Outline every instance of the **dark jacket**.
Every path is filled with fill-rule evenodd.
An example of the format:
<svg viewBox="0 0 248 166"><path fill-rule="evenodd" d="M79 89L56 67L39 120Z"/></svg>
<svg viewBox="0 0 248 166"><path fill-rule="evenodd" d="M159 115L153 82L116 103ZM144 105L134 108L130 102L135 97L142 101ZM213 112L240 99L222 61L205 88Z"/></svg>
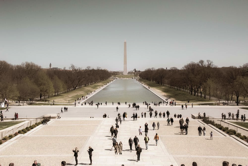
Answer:
<svg viewBox="0 0 248 166"><path fill-rule="evenodd" d="M134 139L134 143L137 145L139 141L139 140L136 136Z"/></svg>
<svg viewBox="0 0 248 166"><path fill-rule="evenodd" d="M92 155L93 149L91 147L88 151L88 153L91 157Z"/></svg>
<svg viewBox="0 0 248 166"><path fill-rule="evenodd" d="M75 158L76 157L78 157L78 154L79 150L75 151L76 150L73 150Z"/></svg>
<svg viewBox="0 0 248 166"><path fill-rule="evenodd" d="M133 141L130 137L129 141L129 145L132 145L133 143Z"/></svg>

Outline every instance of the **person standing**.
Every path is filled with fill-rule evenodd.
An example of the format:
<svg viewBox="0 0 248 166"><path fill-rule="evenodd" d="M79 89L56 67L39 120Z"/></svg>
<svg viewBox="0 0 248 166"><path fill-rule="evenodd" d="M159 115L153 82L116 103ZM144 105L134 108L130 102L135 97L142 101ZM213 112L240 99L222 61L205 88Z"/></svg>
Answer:
<svg viewBox="0 0 248 166"><path fill-rule="evenodd" d="M170 113L167 109L166 116L167 114L167 118L169 118Z"/></svg>
<svg viewBox="0 0 248 166"><path fill-rule="evenodd" d="M137 136L135 136L133 140L133 141L135 145L135 150L137 148L139 140Z"/></svg>
<svg viewBox="0 0 248 166"><path fill-rule="evenodd" d="M150 119L152 116L152 112L150 110L150 114L149 112L150 115Z"/></svg>
<svg viewBox="0 0 248 166"><path fill-rule="evenodd" d="M157 122L157 128L159 131L160 124L161 123Z"/></svg>
<svg viewBox="0 0 248 166"><path fill-rule="evenodd" d="M140 161L140 155L142 151L142 147L141 149L140 145L137 145L136 150L137 158L137 162Z"/></svg>
<svg viewBox="0 0 248 166"><path fill-rule="evenodd" d="M146 150L148 150L148 146L149 138L147 135L147 133L144 138L145 144L146 146Z"/></svg>
<svg viewBox="0 0 248 166"><path fill-rule="evenodd" d="M140 125L139 131L139 135L142 135L142 129Z"/></svg>
<svg viewBox="0 0 248 166"><path fill-rule="evenodd" d="M118 109L119 109L117 105L116 110L118 113Z"/></svg>
<svg viewBox="0 0 248 166"><path fill-rule="evenodd" d="M156 126L155 122L154 121L152 125L153 129L154 131Z"/></svg>
<svg viewBox="0 0 248 166"><path fill-rule="evenodd" d="M144 114L144 118L146 118L146 111Z"/></svg>
<svg viewBox="0 0 248 166"><path fill-rule="evenodd" d="M88 165L92 165L92 155L93 149L89 146L88 152L90 161L90 164Z"/></svg>
<svg viewBox="0 0 248 166"><path fill-rule="evenodd" d="M157 141L158 143L159 137L157 133L156 134L154 138L154 139L156 142L156 147L157 145Z"/></svg>
<svg viewBox="0 0 248 166"><path fill-rule="evenodd" d="M78 165L78 153L79 151L76 146L75 150L72 150L74 154L76 165Z"/></svg>
<svg viewBox="0 0 248 166"><path fill-rule="evenodd" d="M123 145L121 141L120 141L118 146L119 154L121 154L122 156Z"/></svg>
<svg viewBox="0 0 248 166"><path fill-rule="evenodd" d="M170 120L171 119L167 118L167 125L170 125Z"/></svg>
<svg viewBox="0 0 248 166"><path fill-rule="evenodd" d="M131 137L130 137L128 142L130 147L130 151L132 151L132 149L133 141Z"/></svg>

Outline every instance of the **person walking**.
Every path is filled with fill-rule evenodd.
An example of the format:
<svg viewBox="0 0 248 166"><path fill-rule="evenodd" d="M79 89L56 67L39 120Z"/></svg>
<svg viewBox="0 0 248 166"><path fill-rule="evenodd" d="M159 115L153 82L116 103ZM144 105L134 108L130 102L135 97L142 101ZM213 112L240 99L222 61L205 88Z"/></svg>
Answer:
<svg viewBox="0 0 248 166"><path fill-rule="evenodd" d="M111 134L111 138L112 136L113 138L114 130L113 124L110 129Z"/></svg>
<svg viewBox="0 0 248 166"><path fill-rule="evenodd" d="M167 125L170 125L170 120L171 119L167 118Z"/></svg>
<svg viewBox="0 0 248 166"><path fill-rule="evenodd" d="M112 151L113 146L115 149L115 145L117 141L116 137L113 137L112 140L112 144L111 151Z"/></svg>
<svg viewBox="0 0 248 166"><path fill-rule="evenodd" d="M114 135L117 139L118 132L118 129L116 127L114 130Z"/></svg>
<svg viewBox="0 0 248 166"><path fill-rule="evenodd" d="M118 145L119 147L118 142L115 142L114 148L115 150L115 154L118 154Z"/></svg>
<svg viewBox="0 0 248 166"><path fill-rule="evenodd" d="M171 117L170 119L171 125L173 125L174 119Z"/></svg>
<svg viewBox="0 0 248 166"><path fill-rule="evenodd" d="M92 155L93 149L89 146L88 152L90 161L90 164L88 165L92 165Z"/></svg>
<svg viewBox="0 0 248 166"><path fill-rule="evenodd" d="M119 154L122 155L123 145L121 141L120 141L118 146Z"/></svg>
<svg viewBox="0 0 248 166"><path fill-rule="evenodd" d="M116 110L118 113L118 109L119 109L117 105Z"/></svg>
<svg viewBox="0 0 248 166"><path fill-rule="evenodd" d="M154 131L156 126L155 122L154 121L152 125L153 129Z"/></svg>
<svg viewBox="0 0 248 166"><path fill-rule="evenodd" d="M213 137L213 132L211 130L210 134L210 138L212 141Z"/></svg>
<svg viewBox="0 0 248 166"><path fill-rule="evenodd" d="M187 126L189 123L189 118L187 116L186 120Z"/></svg>
<svg viewBox="0 0 248 166"><path fill-rule="evenodd" d="M79 151L76 146L75 150L72 150L74 154L76 165L78 165L78 155Z"/></svg>
<svg viewBox="0 0 248 166"><path fill-rule="evenodd" d="M167 110L166 112L167 118L169 118L170 112Z"/></svg>
<svg viewBox="0 0 248 166"><path fill-rule="evenodd" d="M205 125L202 130L203 134L203 136L205 136L205 132L206 130Z"/></svg>
<svg viewBox="0 0 248 166"><path fill-rule="evenodd" d="M160 124L161 123L157 122L157 128L159 131Z"/></svg>
<svg viewBox="0 0 248 166"><path fill-rule="evenodd" d="M142 129L140 125L139 131L139 135L142 135Z"/></svg>
<svg viewBox="0 0 248 166"><path fill-rule="evenodd" d="M130 136L128 143L129 143L130 151L132 151L132 149L133 141L131 137Z"/></svg>
<svg viewBox="0 0 248 166"><path fill-rule="evenodd" d="M133 141L135 145L135 150L137 148L139 140L137 136L135 136L133 140Z"/></svg>
<svg viewBox="0 0 248 166"><path fill-rule="evenodd" d="M146 146L146 150L148 150L148 146L149 138L147 135L147 133L144 138L145 144Z"/></svg>
<svg viewBox="0 0 248 166"><path fill-rule="evenodd" d="M140 155L142 151L142 147L141 149L140 145L137 145L136 150L137 158L137 162L140 161Z"/></svg>
<svg viewBox="0 0 248 166"><path fill-rule="evenodd" d="M156 147L159 139L159 137L157 133L156 132L156 134L154 138L155 142L156 140Z"/></svg>
<svg viewBox="0 0 248 166"><path fill-rule="evenodd" d="M198 128L198 133L200 137L202 134L202 127L200 125Z"/></svg>
<svg viewBox="0 0 248 166"><path fill-rule="evenodd" d="M185 133L186 136L188 133L188 126L186 122L184 125Z"/></svg>

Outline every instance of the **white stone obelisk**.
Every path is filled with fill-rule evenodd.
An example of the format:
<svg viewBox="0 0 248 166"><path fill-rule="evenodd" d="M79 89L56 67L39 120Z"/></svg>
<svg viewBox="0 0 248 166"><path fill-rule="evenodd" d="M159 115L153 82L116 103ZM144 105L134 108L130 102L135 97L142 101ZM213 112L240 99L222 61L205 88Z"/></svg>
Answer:
<svg viewBox="0 0 248 166"><path fill-rule="evenodd" d="M124 69L123 74L126 75L127 75L127 54L126 45L126 41L124 41Z"/></svg>

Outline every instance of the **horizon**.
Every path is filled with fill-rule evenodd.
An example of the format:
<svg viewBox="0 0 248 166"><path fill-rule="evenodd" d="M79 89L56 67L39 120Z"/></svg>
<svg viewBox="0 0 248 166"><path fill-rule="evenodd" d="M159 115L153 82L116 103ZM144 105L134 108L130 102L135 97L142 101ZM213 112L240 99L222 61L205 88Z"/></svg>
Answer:
<svg viewBox="0 0 248 166"><path fill-rule="evenodd" d="M41 1L20 1L16 0L8 1L0 0L0 21L2 25L0 28L0 59L14 65L19 65L25 62L32 62L44 68L48 68L51 62L52 67L67 68L72 64L78 67L85 68L88 66L95 68L99 67L111 71L123 71L124 41L127 42L127 70L131 72L134 68L142 71L149 68L169 68L174 67L181 69L184 65L201 60L211 60L218 67L242 66L248 62L248 51L247 47L248 39L248 22L246 17L248 14L248 1L196 1L150 1L146 0L142 1L118 1L108 0L102 1L98 0L86 1L47 0Z"/></svg>

